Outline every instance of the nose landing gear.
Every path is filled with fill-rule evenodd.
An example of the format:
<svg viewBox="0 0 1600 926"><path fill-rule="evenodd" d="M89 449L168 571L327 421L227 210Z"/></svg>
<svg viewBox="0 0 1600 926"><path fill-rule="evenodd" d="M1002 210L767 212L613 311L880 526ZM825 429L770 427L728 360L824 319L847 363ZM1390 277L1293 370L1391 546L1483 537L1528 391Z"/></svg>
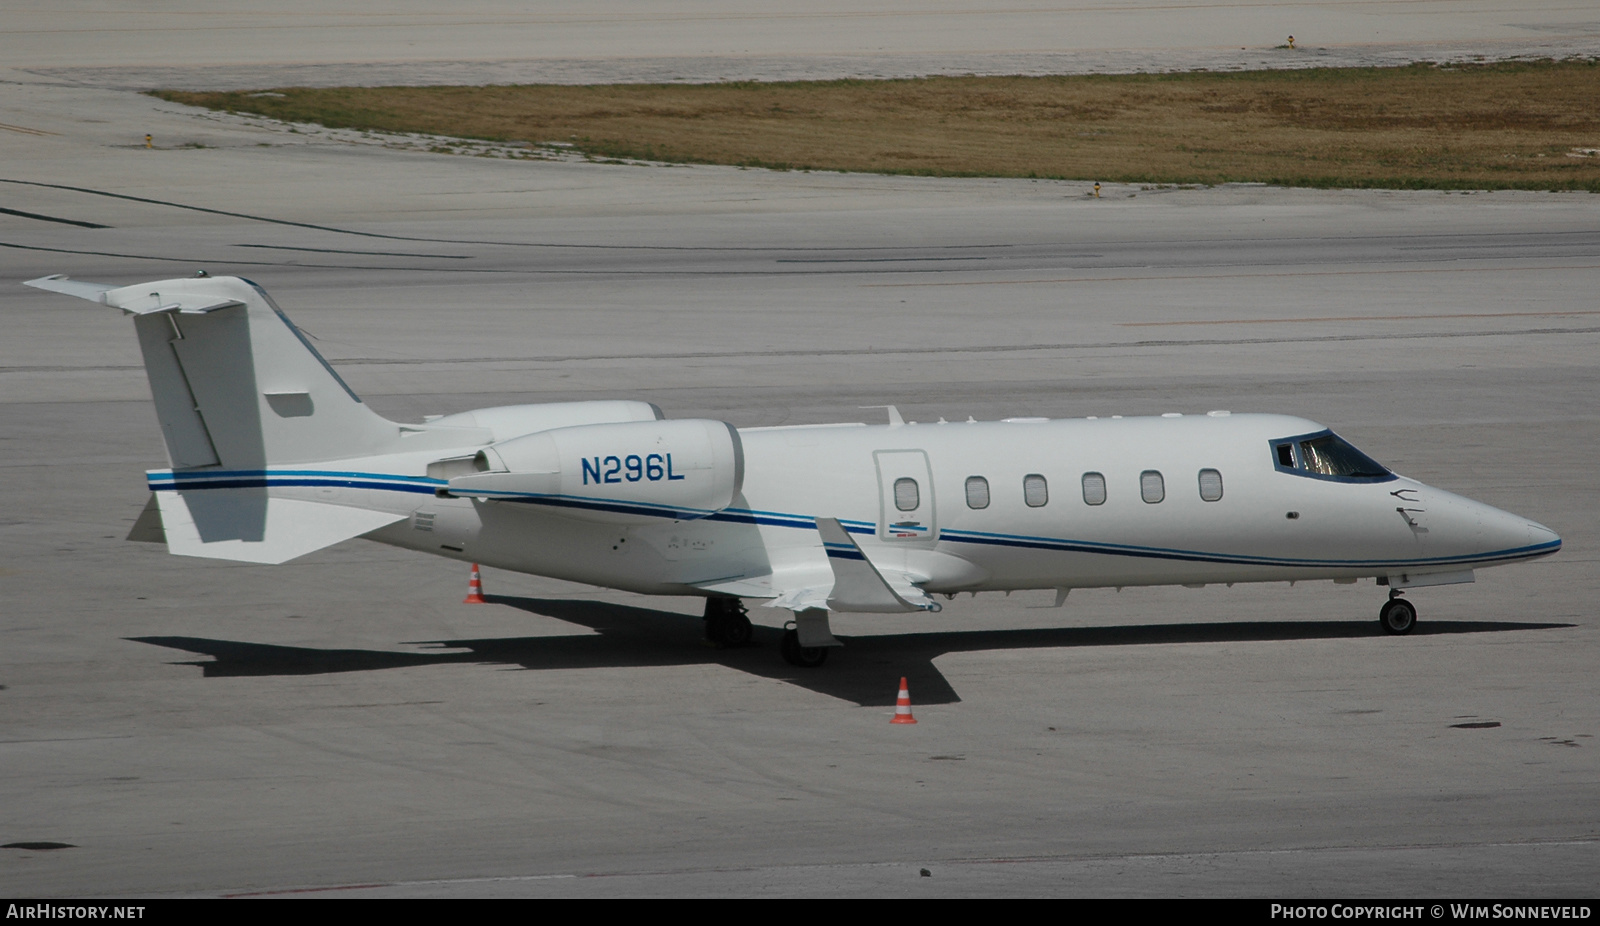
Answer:
<svg viewBox="0 0 1600 926"><path fill-rule="evenodd" d="M1417 619L1416 610L1411 603L1400 597L1399 590L1391 589L1389 600L1380 608L1379 623L1385 632L1392 635L1404 635L1412 632Z"/></svg>
<svg viewBox="0 0 1600 926"><path fill-rule="evenodd" d="M705 610L705 632L707 640L721 647L741 647L749 644L753 634L752 624L747 616L746 609L738 598L707 598Z"/></svg>

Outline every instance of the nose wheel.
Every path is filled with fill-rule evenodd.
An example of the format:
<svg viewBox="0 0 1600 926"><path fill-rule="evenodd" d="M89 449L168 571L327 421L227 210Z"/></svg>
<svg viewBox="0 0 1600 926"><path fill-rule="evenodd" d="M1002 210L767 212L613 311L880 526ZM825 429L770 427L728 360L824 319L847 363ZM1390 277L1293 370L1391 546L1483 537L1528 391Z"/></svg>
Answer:
<svg viewBox="0 0 1600 926"><path fill-rule="evenodd" d="M1385 632L1392 635L1404 635L1412 632L1417 619L1416 610L1411 603L1391 592L1391 598L1380 608L1379 623Z"/></svg>
<svg viewBox="0 0 1600 926"><path fill-rule="evenodd" d="M721 647L741 647L749 644L753 634L752 625L746 614L746 608L738 598L707 598L705 612L705 634L707 640Z"/></svg>

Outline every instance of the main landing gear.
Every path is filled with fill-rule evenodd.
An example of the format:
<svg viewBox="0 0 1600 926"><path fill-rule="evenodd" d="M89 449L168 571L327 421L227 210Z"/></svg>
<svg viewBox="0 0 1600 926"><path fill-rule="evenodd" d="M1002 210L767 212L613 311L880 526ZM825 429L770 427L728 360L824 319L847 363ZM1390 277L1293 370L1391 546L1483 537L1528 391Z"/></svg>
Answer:
<svg viewBox="0 0 1600 926"><path fill-rule="evenodd" d="M747 616L746 609L738 598L707 598L705 609L705 638L721 647L741 647L749 644L753 634L752 624Z"/></svg>
<svg viewBox="0 0 1600 926"><path fill-rule="evenodd" d="M781 639L780 652L785 661L796 667L813 668L821 666L827 659L829 648L840 645L828 629L826 610L808 610L796 613L796 619L785 631ZM744 605L738 598L707 598L705 608L705 639L721 648L749 646L753 636L753 629ZM824 645L804 646L801 642L802 634L808 643L820 643Z"/></svg>
<svg viewBox="0 0 1600 926"><path fill-rule="evenodd" d="M791 665L803 668L818 668L827 660L829 647L805 647L801 645L797 629L789 629L784 632L780 645L780 652L785 661Z"/></svg>
<svg viewBox="0 0 1600 926"><path fill-rule="evenodd" d="M1416 610L1411 603L1400 597L1401 592L1396 589L1391 589L1388 600L1380 610L1379 623L1386 633L1394 635L1402 635L1410 633L1414 628L1417 618Z"/></svg>
<svg viewBox="0 0 1600 926"><path fill-rule="evenodd" d="M829 613L825 608L808 608L795 611L793 622L786 626L780 646L780 652L785 661L794 666L802 668L819 668L826 660L830 648L844 645L830 632Z"/></svg>

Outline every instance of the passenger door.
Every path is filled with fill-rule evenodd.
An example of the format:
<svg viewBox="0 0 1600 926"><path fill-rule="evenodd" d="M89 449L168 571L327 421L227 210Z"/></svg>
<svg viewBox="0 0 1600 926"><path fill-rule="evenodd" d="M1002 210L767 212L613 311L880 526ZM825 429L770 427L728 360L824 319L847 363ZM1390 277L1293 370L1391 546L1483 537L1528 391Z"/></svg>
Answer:
<svg viewBox="0 0 1600 926"><path fill-rule="evenodd" d="M925 452L918 450L885 450L874 453L880 488L880 514L877 533L882 540L902 542L927 541L937 539L936 508L929 462Z"/></svg>

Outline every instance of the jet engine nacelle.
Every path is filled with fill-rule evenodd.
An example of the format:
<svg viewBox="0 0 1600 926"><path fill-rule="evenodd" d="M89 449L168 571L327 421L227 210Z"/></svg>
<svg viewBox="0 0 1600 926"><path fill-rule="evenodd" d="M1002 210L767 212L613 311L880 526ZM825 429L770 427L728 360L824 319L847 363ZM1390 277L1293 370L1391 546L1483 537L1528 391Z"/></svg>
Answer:
<svg viewBox="0 0 1600 926"><path fill-rule="evenodd" d="M526 434L558 428L594 424L661 420L663 416L660 408L650 403L636 401L602 400L491 407L430 419L429 428L457 427L487 429L495 441L506 441Z"/></svg>
<svg viewBox="0 0 1600 926"><path fill-rule="evenodd" d="M744 456L738 432L724 421L685 419L571 426L527 435L487 446L474 457L475 473L448 480L449 494L510 503L534 504L561 508L565 514L590 520L629 523L657 520L664 516L687 520L702 518L728 507L742 488Z"/></svg>

